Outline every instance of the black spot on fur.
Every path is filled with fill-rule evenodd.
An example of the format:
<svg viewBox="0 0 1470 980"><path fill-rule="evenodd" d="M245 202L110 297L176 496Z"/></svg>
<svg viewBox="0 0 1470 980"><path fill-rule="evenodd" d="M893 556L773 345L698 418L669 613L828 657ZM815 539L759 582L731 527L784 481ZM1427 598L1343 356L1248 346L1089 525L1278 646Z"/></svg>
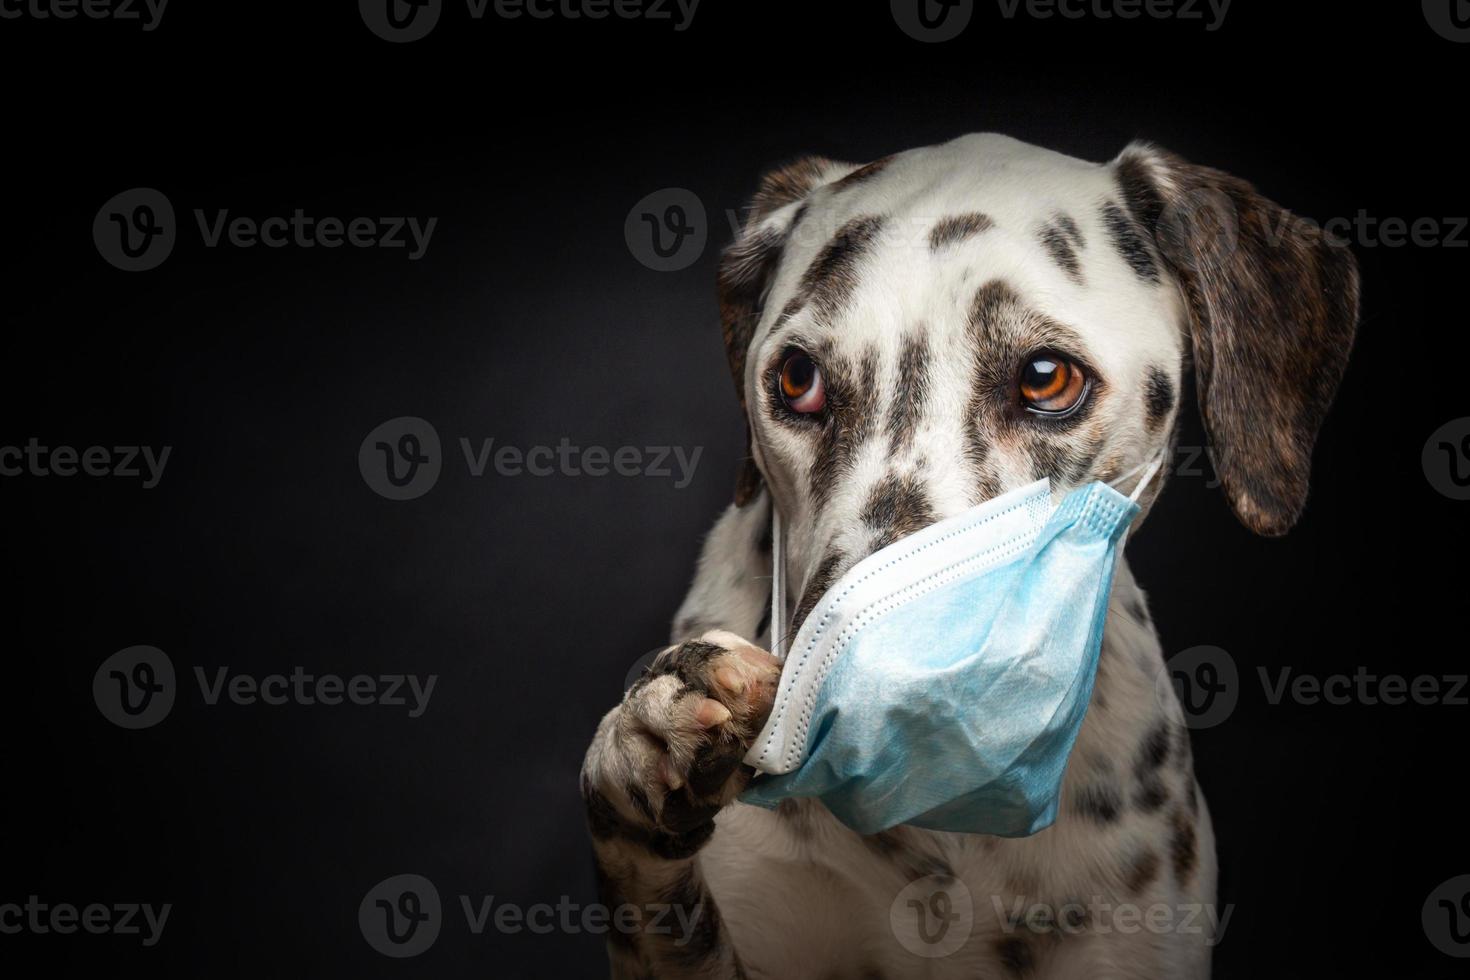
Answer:
<svg viewBox="0 0 1470 980"><path fill-rule="evenodd" d="M876 413L878 358L876 349L865 351L856 365L834 354L822 358L828 405L828 419L822 429L813 457L810 474L810 491L815 507L820 510L829 499L836 485L849 474L859 448L872 436Z"/></svg>
<svg viewBox="0 0 1470 980"><path fill-rule="evenodd" d="M658 817L655 809L642 788L636 785L628 785L627 794L632 805L647 821L651 825L657 824Z"/></svg>
<svg viewBox="0 0 1470 980"><path fill-rule="evenodd" d="M1166 722L1160 722L1149 731L1140 745L1135 765L1135 771L1140 778L1160 768L1167 760L1170 754L1173 735L1170 725Z"/></svg>
<svg viewBox="0 0 1470 980"><path fill-rule="evenodd" d="M1014 976L1023 977L1031 973L1036 964L1035 954L1030 944L1021 938L1014 936L1007 936L996 940L994 948L995 955L1002 965Z"/></svg>
<svg viewBox="0 0 1470 980"><path fill-rule="evenodd" d="M1127 157L1119 162L1116 172L1116 180L1125 205L1129 212L1148 235L1154 236L1164 208L1164 202L1144 163L1136 157Z"/></svg>
<svg viewBox="0 0 1470 980"><path fill-rule="evenodd" d="M771 617L771 604L768 600L763 606L761 617L757 625L755 634L757 637L764 636L770 625Z"/></svg>
<svg viewBox="0 0 1470 980"><path fill-rule="evenodd" d="M1173 817L1170 844L1171 855L1177 883L1181 886L1186 885L1190 880L1197 863L1197 838L1193 817L1184 809L1175 809Z"/></svg>
<svg viewBox="0 0 1470 980"><path fill-rule="evenodd" d="M1116 788L1103 784L1094 784L1081 789L1072 800L1072 811L1078 815L1105 825L1115 822L1119 817L1122 807L1122 800Z"/></svg>
<svg viewBox="0 0 1470 980"><path fill-rule="evenodd" d="M595 840L605 840L617 836L622 832L625 822L611 802L591 784L584 774L581 783L581 788L587 815L589 830Z"/></svg>
<svg viewBox="0 0 1470 980"><path fill-rule="evenodd" d="M1179 725L1176 729L1176 746L1174 754L1175 768L1182 772L1188 772L1192 762L1192 749L1190 732L1187 726Z"/></svg>
<svg viewBox="0 0 1470 980"><path fill-rule="evenodd" d="M849 189L867 181L885 170L891 162L892 157L884 157L856 169L833 184L833 189L838 192Z"/></svg>
<svg viewBox="0 0 1470 980"><path fill-rule="evenodd" d="M650 665L650 672L654 677L671 673L677 677L688 691L708 696L708 688L706 677L707 668L711 660L726 653L725 649L719 645L693 639L681 644L662 654Z"/></svg>
<svg viewBox="0 0 1470 980"><path fill-rule="evenodd" d="M864 522L877 532L873 550L878 550L933 523L936 519L927 495L919 481L914 478L888 474L874 487L861 515Z"/></svg>
<svg viewBox="0 0 1470 980"><path fill-rule="evenodd" d="M915 881L927 877L932 877L946 881L954 879L954 873L949 864L939 857L921 850L918 846L906 840L900 828L864 837L863 841L868 848L885 860L897 865L909 881Z"/></svg>
<svg viewBox="0 0 1470 980"><path fill-rule="evenodd" d="M1162 779L1154 772L1141 779L1134 797L1134 804L1141 813L1155 813L1169 801L1170 796L1168 788Z"/></svg>
<svg viewBox="0 0 1470 980"><path fill-rule="evenodd" d="M1159 368L1150 368L1146 382L1146 407L1147 413L1146 422L1150 431L1156 431L1168 417L1175 404L1175 390L1172 382Z"/></svg>
<svg viewBox="0 0 1470 980"><path fill-rule="evenodd" d="M848 557L840 551L833 551L824 557L803 594L799 603L792 623L789 628L794 637L820 598L840 575Z"/></svg>
<svg viewBox="0 0 1470 980"><path fill-rule="evenodd" d="M976 292L969 315L969 331L973 354L972 392L967 409L966 445L965 450L966 459L978 475L977 500L991 499L1002 491L999 481L987 468L992 436L986 427L985 420L994 409L996 388L1007 383L1006 377L996 374L993 351L1000 330L999 319L1018 302L1017 295L1007 282L991 279Z"/></svg>
<svg viewBox="0 0 1470 980"><path fill-rule="evenodd" d="M1147 609L1141 594L1136 593L1129 597L1125 606L1125 610L1129 616L1141 625L1146 625L1149 621Z"/></svg>
<svg viewBox="0 0 1470 980"><path fill-rule="evenodd" d="M1135 896L1142 893L1157 880L1162 863L1158 854L1151 850L1146 850L1134 858L1123 882L1128 893Z"/></svg>
<svg viewBox="0 0 1470 980"><path fill-rule="evenodd" d="M1168 760L1174 742L1174 734L1168 722L1160 722L1149 731L1139 748L1134 769L1139 785L1133 800L1138 809L1145 813L1156 812L1168 802L1170 795L1168 787L1158 772Z"/></svg>
<svg viewBox="0 0 1470 980"><path fill-rule="evenodd" d="M889 413L888 424L889 435L895 450L908 448L912 444L922 413L929 386L929 349L926 337L922 330L904 339L899 359L897 387Z"/></svg>
<svg viewBox="0 0 1470 980"><path fill-rule="evenodd" d="M1083 280L1080 263L1077 252L1086 245L1079 228L1069 215L1059 214L1041 228L1039 235L1041 243L1051 257L1067 274L1075 283L1082 284Z"/></svg>
<svg viewBox="0 0 1470 980"><path fill-rule="evenodd" d="M774 229L766 229L753 233L732 244L722 256L718 274L718 293L723 336L730 371L742 411L746 410L744 383L747 354L756 327L761 317L767 290L784 254L786 239L784 234ZM737 506L744 506L754 499L763 483L749 449L749 435L747 431L747 453L736 482L735 499ZM759 194L756 207L759 213Z"/></svg>
<svg viewBox="0 0 1470 980"><path fill-rule="evenodd" d="M626 791L630 803L647 822L647 826L639 826L626 819L609 800L584 778L582 788L589 829L595 841L616 840L642 848L662 859L681 860L690 858L707 843L714 831L713 816L715 810L710 810L703 822L691 821L688 829L672 833L665 829L654 829L658 822L653 806L641 788L630 785Z"/></svg>
<svg viewBox="0 0 1470 980"><path fill-rule="evenodd" d="M981 233L993 227L993 221L989 216L977 212L946 217L935 224L930 233L929 239L931 251L940 251Z"/></svg>
<svg viewBox="0 0 1470 980"><path fill-rule="evenodd" d="M783 319L787 319L810 305L821 320L830 321L841 312L859 280L857 270L864 256L869 252L884 226L884 219L879 216L862 216L847 222L823 248L803 275L797 294L783 312Z"/></svg>
<svg viewBox="0 0 1470 980"><path fill-rule="evenodd" d="M663 925L669 929L680 923L688 923L688 934L675 934L664 947L684 966L693 967L720 956L724 945L722 921L716 906L691 864L681 875L663 896L664 902L680 911L682 915L671 913L664 917Z"/></svg>
<svg viewBox="0 0 1470 980"><path fill-rule="evenodd" d="M1102 208L1102 218L1114 247L1139 279L1158 284L1160 277L1151 247L1132 218L1115 203L1109 202Z"/></svg>
<svg viewBox="0 0 1470 980"><path fill-rule="evenodd" d="M598 900L603 909L614 910L629 904L617 884L605 871L600 863L595 866L596 884ZM615 947L636 955L637 943L633 934L622 929L608 929L608 940Z"/></svg>

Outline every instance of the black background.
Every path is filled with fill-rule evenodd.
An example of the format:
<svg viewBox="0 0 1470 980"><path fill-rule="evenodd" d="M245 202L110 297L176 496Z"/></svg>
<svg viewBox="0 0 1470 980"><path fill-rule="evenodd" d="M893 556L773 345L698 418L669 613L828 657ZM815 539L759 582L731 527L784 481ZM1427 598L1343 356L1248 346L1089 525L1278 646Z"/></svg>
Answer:
<svg viewBox="0 0 1470 980"><path fill-rule="evenodd" d="M597 976L605 970L598 936L468 933L457 895L520 903L594 900L575 774L589 736L637 657L663 641L705 532L730 495L742 434L719 339L713 282L717 249L763 168L808 150L858 162L971 131L992 129L1089 159L1106 160L1138 136L1252 180L1269 196L1312 218L1463 216L1463 87L1470 49L1439 38L1414 3L1357 9L1237 0L1217 32L1196 21L1006 20L985 2L961 39L924 46L898 30L885 4L704 0L690 30L644 21L471 21L455 2L427 40L392 46L366 31L354 4L173 3L155 32L115 22L0 20L5 163L0 444L173 446L163 482L29 476L0 480L6 671L0 901L174 903L158 947L117 936L0 935L0 964L73 961L168 976ZM1470 868L1463 828L1464 707L1269 704L1255 671L1464 673L1459 529L1465 508L1431 489L1419 458L1430 432L1465 412L1464 249L1358 246L1365 297L1361 338L1316 458L1313 500L1294 534L1277 542L1251 537L1204 478L1178 475L1130 549L1169 654L1205 643L1229 650L1243 675L1239 707L1225 724L1195 733L1198 773L1215 817L1230 926L1216 959L1219 977L1463 976L1463 967L1429 945L1419 915L1430 890ZM191 668L438 675L423 718L396 708L204 705ZM265 217L301 208L316 216L438 216L427 257L410 263L402 250L203 248L192 209ZM704 447L695 479L469 477L457 450L460 436L516 444ZM357 903L379 879L406 871L433 879L448 906L444 933L420 959L393 962L372 951L357 930ZM431 493L411 503L381 499L358 476L357 447L375 425L402 414L430 419L446 443L445 472ZM137 185L162 189L181 217L180 244L158 270L127 274L104 263L91 241L92 218L110 196ZM108 654L136 643L162 647L181 673L180 702L157 728L124 732L98 714L91 676ZM637 263L624 241L624 217L644 194L674 186L692 189L710 210L711 245L689 270L658 274ZM1181 442L1204 441L1193 418Z"/></svg>

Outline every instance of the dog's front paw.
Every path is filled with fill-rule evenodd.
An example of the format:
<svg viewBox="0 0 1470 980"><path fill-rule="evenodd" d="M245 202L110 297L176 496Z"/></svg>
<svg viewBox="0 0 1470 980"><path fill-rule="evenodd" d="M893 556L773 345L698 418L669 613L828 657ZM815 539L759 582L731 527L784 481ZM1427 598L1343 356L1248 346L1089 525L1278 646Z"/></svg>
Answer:
<svg viewBox="0 0 1470 980"><path fill-rule="evenodd" d="M588 758L586 775L592 785L585 787L594 822L597 818L595 794L608 798L639 825L658 834L684 837L710 826L716 813L743 789L751 774L741 761L770 712L780 675L780 665L766 652L729 632L714 631L662 651L628 692L622 704L605 719Z"/></svg>

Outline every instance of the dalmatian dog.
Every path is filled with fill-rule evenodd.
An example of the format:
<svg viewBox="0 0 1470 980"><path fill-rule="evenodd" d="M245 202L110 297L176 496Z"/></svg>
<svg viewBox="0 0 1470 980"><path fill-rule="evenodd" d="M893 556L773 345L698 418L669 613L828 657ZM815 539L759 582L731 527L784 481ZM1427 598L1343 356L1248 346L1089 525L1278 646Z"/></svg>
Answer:
<svg viewBox="0 0 1470 980"><path fill-rule="evenodd" d="M1358 320L1358 272L1350 251L1232 177L1138 142L1099 166L988 133L899 154L861 166L808 157L766 175L751 204L749 221L721 259L719 297L727 354L749 428L750 452L733 501L710 533L668 647L598 726L580 777L604 904L634 912L608 934L613 976L621 978L1197 978L1209 976L1217 875L1211 819L1195 779L1184 713L1161 674L1164 661L1143 593L1123 560L1115 577L1093 697L1066 772L1055 825L1022 840L901 827L861 837L811 799L766 810L736 800L753 775L741 760L769 712L781 669L768 652L772 505L781 513L793 635L825 590L860 559L910 533L1046 476L1057 491L1117 478L1170 451L1189 372L1224 494L1238 519L1259 535L1283 535L1304 508L1314 440L1343 372ZM953 927L941 950L917 944L902 922L931 915L923 941ZM964 923L951 908L962 887L970 900ZM1163 485L1156 479L1141 499L1146 512ZM1113 920L1128 908L1156 919Z"/></svg>

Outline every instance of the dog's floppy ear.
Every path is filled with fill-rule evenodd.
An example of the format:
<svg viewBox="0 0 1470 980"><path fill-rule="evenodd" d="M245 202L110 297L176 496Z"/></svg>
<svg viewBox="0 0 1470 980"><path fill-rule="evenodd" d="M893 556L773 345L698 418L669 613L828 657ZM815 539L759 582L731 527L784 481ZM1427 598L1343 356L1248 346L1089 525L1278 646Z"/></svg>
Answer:
<svg viewBox="0 0 1470 980"><path fill-rule="evenodd" d="M1200 411L1227 498L1241 522L1261 535L1281 536L1296 522L1305 504L1313 445L1344 371L1357 326L1359 290L1357 264L1346 245L1258 194L1249 183L1213 169L1197 166L1146 144L1134 143L1114 163L1119 188L1134 218L1150 233L1160 258L1179 282L1187 304Z"/></svg>
<svg viewBox="0 0 1470 980"><path fill-rule="evenodd" d="M735 503L743 507L757 495L763 482L750 450L750 424L744 389L747 354L798 212L800 203L816 188L853 170L853 166L809 155L765 174L749 206L747 217L737 239L724 251L719 267L718 290L723 333L730 369L742 410L747 420L747 453L737 482Z"/></svg>

